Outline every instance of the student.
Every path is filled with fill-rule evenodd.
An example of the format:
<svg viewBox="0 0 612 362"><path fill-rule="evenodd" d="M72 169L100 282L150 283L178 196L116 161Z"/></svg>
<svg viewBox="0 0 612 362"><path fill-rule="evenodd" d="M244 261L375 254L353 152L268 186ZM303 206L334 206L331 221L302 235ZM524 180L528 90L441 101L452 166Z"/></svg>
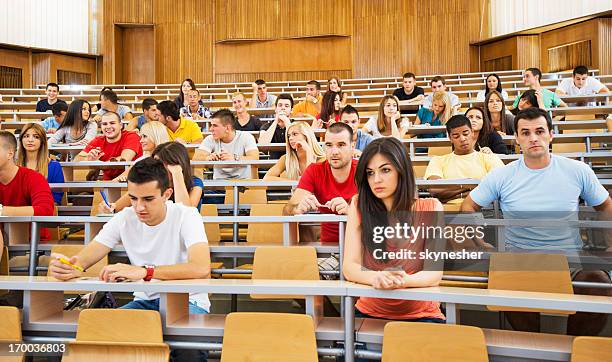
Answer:
<svg viewBox="0 0 612 362"><path fill-rule="evenodd" d="M253 92L251 101L250 106L254 108L270 108L274 105L277 97L269 93L268 94L266 82L261 79L257 79L252 85Z"/></svg>
<svg viewBox="0 0 612 362"><path fill-rule="evenodd" d="M540 83L542 76L540 69L536 68L527 68L523 74L523 83L530 89L535 91L539 106L543 109L557 107L567 107L567 104L561 100L557 94L547 89L543 88ZM517 95L512 106L513 109L517 108L520 99L520 95Z"/></svg>
<svg viewBox="0 0 612 362"><path fill-rule="evenodd" d="M191 207L195 207L200 211L203 189L203 183L201 179L193 175L188 153L187 149L182 144L175 142L167 142L158 145L152 152L150 157L161 161L169 176L170 188L172 192L170 200L183 205ZM108 213L120 211L129 206L130 202L130 197L126 194L118 199L115 203L111 203L109 208L104 201L97 206L101 213ZM143 159L134 164L140 163Z"/></svg>
<svg viewBox="0 0 612 362"><path fill-rule="evenodd" d="M93 105L91 109L92 114L97 112L102 109L102 107L101 103L96 103L98 104ZM106 87L108 86L101 88L100 94L102 94L102 92L108 91L112 91L114 90L110 87Z"/></svg>
<svg viewBox="0 0 612 362"><path fill-rule="evenodd" d="M292 123L287 129L286 136L286 153L277 162L273 167L268 170L264 177L264 180L273 180L280 179L299 180L305 169L312 163L321 162L325 160L325 154L320 145L312 129L308 123L300 121Z"/></svg>
<svg viewBox="0 0 612 362"><path fill-rule="evenodd" d="M399 125L398 125L401 115L399 108L399 101L394 95L385 95L382 99L379 105L378 114L376 117L371 117L363 127L363 131L377 138L384 136L393 136L401 139L407 133L409 126L409 122L407 118L403 118Z"/></svg>
<svg viewBox="0 0 612 362"><path fill-rule="evenodd" d="M422 125L438 126L445 125L452 115L453 114L453 110L450 99L447 93L442 91L433 93L431 108L421 107L417 113L416 119L414 125ZM442 132L426 134L421 134L416 137L420 138L442 138L446 135Z"/></svg>
<svg viewBox="0 0 612 362"><path fill-rule="evenodd" d="M577 66L573 71L571 78L563 79L555 91L557 95L562 96L566 95L571 96L579 96L611 93L609 89L597 79L588 75L589 71L586 66ZM588 105L591 106L596 105L596 102L589 102ZM571 104L574 105L583 105L582 103L580 104Z"/></svg>
<svg viewBox="0 0 612 362"><path fill-rule="evenodd" d="M166 128L161 122L155 121L144 123L140 131L140 144L141 144L143 153L141 157L135 160L135 162L147 157L151 157L152 153L158 145L169 142L169 139ZM128 169L114 179L113 182L126 182L129 169Z"/></svg>
<svg viewBox="0 0 612 362"><path fill-rule="evenodd" d="M133 117L131 110L128 106L118 104L118 96L114 91L110 90L105 90L100 93L100 101L101 109L99 109L94 119L97 122L99 122L104 114L108 112L113 112L119 115L122 121L131 121Z"/></svg>
<svg viewBox="0 0 612 362"><path fill-rule="evenodd" d="M210 118L211 114L209 108L203 106L200 94L197 89L187 91L187 106L181 107L180 110L180 117L187 119L196 120L201 120Z"/></svg>
<svg viewBox="0 0 612 362"><path fill-rule="evenodd" d="M326 161L318 163L313 163L307 167L300 179L297 187L283 211L284 215L292 215L303 214L313 211L318 211L322 213L328 213L346 215L351 197L357 192L354 178L357 161L352 158L354 147L352 128L344 123L337 122L329 126L325 134L325 147ZM338 223L321 223L321 243L338 243Z"/></svg>
<svg viewBox="0 0 612 362"><path fill-rule="evenodd" d="M474 147L476 151L479 151L484 153L509 154L508 147L504 142L502 138L493 128L489 122L485 117L484 112L480 107L471 107L466 111L465 116L470 120L476 143Z"/></svg>
<svg viewBox="0 0 612 362"><path fill-rule="evenodd" d="M342 272L348 281L372 286L377 289L393 289L437 286L442 278L442 269L431 268L427 260L376 259L377 250L395 251L402 247L418 253L430 246L431 240L418 239L413 243L399 243L396 239L383 241L380 245L373 241L375 227L390 224L386 217L390 213L399 217L406 214L413 215L413 219L405 221L415 225L433 225L434 212L441 212L443 208L439 201L431 198L419 199L411 162L405 146L395 138L381 138L373 141L364 151L355 172L358 194L353 197L349 207ZM355 304L356 316L418 322L445 323L445 317L441 311L439 302L361 297Z"/></svg>
<svg viewBox="0 0 612 362"><path fill-rule="evenodd" d="M340 122L347 124L352 127L353 133L353 142L355 142L355 148L353 156L358 159L365 148L370 142L374 140L372 136L364 132L359 129L360 120L358 112L353 106L349 105L344 107L340 115Z"/></svg>
<svg viewBox="0 0 612 362"><path fill-rule="evenodd" d="M194 161L202 160L209 161L226 161L259 160L259 153L255 139L250 133L241 131L236 131L234 127L235 121L232 113L227 109L221 109L213 114L210 129L212 134L207 136L196 151L194 157ZM252 178L251 166L215 166L213 170L213 179L248 179Z"/></svg>
<svg viewBox="0 0 612 362"><path fill-rule="evenodd" d="M149 98L145 98L141 105L143 112L144 113L135 119L132 119L126 128L126 130L131 131L136 129L141 130L142 126L146 123L159 120L160 113L157 107L158 103L155 99Z"/></svg>
<svg viewBox="0 0 612 362"><path fill-rule="evenodd" d="M60 163L49 158L49 154L46 134L43 128L39 124L31 123L27 123L23 128L19 139L17 165L36 171L46 177L48 183L64 183L64 177ZM63 191L56 191L52 193L56 205L61 205L63 195Z"/></svg>
<svg viewBox="0 0 612 362"><path fill-rule="evenodd" d="M52 134L55 133L62 123L65 117L66 113L68 109L68 105L64 102L56 102L51 108L53 116L48 117L43 121L39 124L45 129L46 133Z"/></svg>
<svg viewBox="0 0 612 362"><path fill-rule="evenodd" d="M454 115L446 124L448 137L452 145L453 151L447 155L439 156L434 156L429 163L423 179L429 180L446 179L481 179L493 169L504 166L503 162L494 154L475 151L474 146L475 140L471 122L466 116L460 115ZM460 204L469 191L469 189L459 187L457 188L443 188L439 189L433 188L429 189L431 195L437 198L443 203Z"/></svg>
<svg viewBox="0 0 612 362"><path fill-rule="evenodd" d="M501 94L495 90L491 90L487 95L484 102L484 115L485 119L491 126L495 130L502 136L507 135L512 135L514 132L514 115L506 111L505 101ZM524 93L521 97L526 97L535 94L535 91L531 90ZM533 105L537 107L537 100L533 97L535 104ZM519 109L523 106L519 103Z"/></svg>
<svg viewBox="0 0 612 362"><path fill-rule="evenodd" d="M262 125L258 140L258 144L275 143L284 143L286 139L285 136L286 129L291 123L289 116L291 114L294 102L292 97L290 94L282 93L276 100L274 121L266 124ZM270 151L270 159L279 159L284 153L284 151Z"/></svg>
<svg viewBox="0 0 612 362"><path fill-rule="evenodd" d="M54 203L52 194L47 181L40 173L23 166L19 166L14 162L17 149L17 141L14 135L8 131L0 130L0 216L52 216L54 212Z"/></svg>
<svg viewBox="0 0 612 362"><path fill-rule="evenodd" d="M402 104L420 104L425 97L423 88L416 86L416 77L412 72L404 73L402 87L398 88L394 90L393 95L399 99ZM410 110L402 110L400 114L413 114L417 112Z"/></svg>
<svg viewBox="0 0 612 362"><path fill-rule="evenodd" d="M203 138L202 132L199 126L192 120L182 118L179 116L179 112L174 103L170 101L163 101L158 104L158 108L160 112L160 120L167 128L168 135L171 141L177 141L186 144L192 144L201 142Z"/></svg>
<svg viewBox="0 0 612 362"><path fill-rule="evenodd" d="M239 92L235 92L232 96L232 100L233 108L236 113L236 120L235 129L241 131L260 131L262 124L258 117L249 114L246 108L246 103L245 96Z"/></svg>
<svg viewBox="0 0 612 362"><path fill-rule="evenodd" d="M317 122L313 121L312 127L316 129L327 128L331 123L339 121L340 117L341 107L341 98L339 93L332 91L327 91L323 97L321 108L321 113L316 116Z"/></svg>
<svg viewBox="0 0 612 362"><path fill-rule="evenodd" d="M142 156L142 148L140 144L140 138L136 132L123 130L119 115L113 112L106 112L101 119L101 128L103 135L96 137L75 157L75 161L110 161L114 160L125 161L130 161ZM113 179L123 172L119 169L113 169L107 168L103 170L103 180L108 181Z"/></svg>
<svg viewBox="0 0 612 362"><path fill-rule="evenodd" d="M463 202L460 210L468 212L477 211L497 200L505 218L552 218L571 221L576 219L581 199L597 211L609 213L612 209L612 203L608 191L602 186L594 172L587 164L550 153L549 146L554 137L551 119L547 111L537 108L529 108L520 112L515 119L516 140L522 151L522 157L501 168L495 170L488 174ZM571 254L583 249L583 242L578 228L506 227L504 241L507 250L553 250L562 251ZM567 331L571 335L597 335L606 323L606 315L579 312L569 317ZM511 313L510 322L516 330L539 330L539 317ZM607 272L596 271L577 271L574 276L575 280L611 283ZM612 291L608 289L597 289L595 294L612 296ZM593 290L576 288L575 294L594 294Z"/></svg>
<svg viewBox="0 0 612 362"><path fill-rule="evenodd" d="M451 115L457 113L461 105L458 97L447 90L444 77L437 76L431 79L430 84L432 93L425 97L422 103L422 108L427 108L431 109L433 105L433 97L436 92L446 92L448 95L452 109L451 110Z"/></svg>
<svg viewBox="0 0 612 362"><path fill-rule="evenodd" d="M41 100L37 102L36 107L36 112L46 112L53 109L51 108L55 103L60 102L66 103L66 102L57 98L59 94L59 84L51 82L46 85L45 91L46 95L46 99Z"/></svg>
<svg viewBox="0 0 612 362"><path fill-rule="evenodd" d="M305 99L296 104L293 109L292 116L295 117L303 117L308 116L317 117L321 112L321 106L323 99L320 93L321 85L318 81L314 80L310 80L306 85L306 90Z"/></svg>
<svg viewBox="0 0 612 362"><path fill-rule="evenodd" d="M347 103L348 97L348 93L343 92L342 89L342 83L339 77L335 76L333 76L328 79L327 91L333 91L339 93L341 98L341 107L343 108Z"/></svg>
<svg viewBox="0 0 612 362"><path fill-rule="evenodd" d="M188 91L197 89L192 79L188 78L186 78L181 84L181 86L179 90L179 94L173 101L179 111L182 107L184 107L188 105L188 98L187 100Z"/></svg>
<svg viewBox="0 0 612 362"><path fill-rule="evenodd" d="M487 96L488 96L489 92L494 90L498 92L501 96L503 100L509 99L508 93L502 89L502 86L500 78L497 74L493 73L487 76L485 80L485 89L478 92L476 99L480 101L484 101Z"/></svg>
<svg viewBox="0 0 612 362"><path fill-rule="evenodd" d="M57 130L49 139L49 144L56 144L61 143L71 145L85 145L87 144L96 137L98 127L96 123L90 120L91 110L91 106L87 101L79 99L72 102L69 107L63 122L60 125Z"/></svg>

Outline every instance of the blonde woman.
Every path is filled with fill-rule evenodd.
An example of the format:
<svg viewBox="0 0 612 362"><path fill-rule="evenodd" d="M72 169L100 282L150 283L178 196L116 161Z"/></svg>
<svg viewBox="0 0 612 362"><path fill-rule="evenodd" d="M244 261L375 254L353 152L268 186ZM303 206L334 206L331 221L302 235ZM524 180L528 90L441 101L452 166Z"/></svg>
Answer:
<svg viewBox="0 0 612 362"><path fill-rule="evenodd" d="M431 110L422 106L417 113L417 115L414 125L422 125L438 126L445 125L453 114L451 102L448 93L441 91L433 93ZM439 133L426 134L422 134L417 137L421 138L442 138L446 137L446 132L437 132Z"/></svg>
<svg viewBox="0 0 612 362"><path fill-rule="evenodd" d="M401 139L406 133L409 127L409 122L407 118L405 118L397 125L401 117L398 98L392 95L385 95L382 99L379 105L378 114L376 117L372 117L367 121L362 130L376 138L387 136L393 136Z"/></svg>
<svg viewBox="0 0 612 362"><path fill-rule="evenodd" d="M312 163L323 161L325 158L325 154L318 142L312 129L308 123L302 121L298 121L291 124L286 131L286 154L282 156L274 166L270 168L264 177L264 180L276 180L283 179L298 180L306 168Z"/></svg>
<svg viewBox="0 0 612 362"><path fill-rule="evenodd" d="M166 127L160 121L151 121L142 125L140 132L140 141L143 151L143 156L134 161L136 162L146 157L150 157L153 151L158 145L169 142L169 138ZM126 182L129 169L115 178L113 182Z"/></svg>
<svg viewBox="0 0 612 362"><path fill-rule="evenodd" d="M64 177L60 163L54 160L50 160L48 148L47 137L45 130L41 125L34 123L29 123L23 127L21 135L19 138L18 153L18 165L37 171L45 177L49 183L64 183ZM53 195L54 200L57 205L61 204L63 192L57 190Z"/></svg>

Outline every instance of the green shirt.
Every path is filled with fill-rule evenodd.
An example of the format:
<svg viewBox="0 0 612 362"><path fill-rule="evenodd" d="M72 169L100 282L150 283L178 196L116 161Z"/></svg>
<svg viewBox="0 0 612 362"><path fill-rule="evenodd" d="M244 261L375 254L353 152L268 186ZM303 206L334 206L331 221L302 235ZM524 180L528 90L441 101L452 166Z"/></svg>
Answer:
<svg viewBox="0 0 612 362"><path fill-rule="evenodd" d="M544 107L547 108L558 107L561 102L561 100L557 94L547 89L542 88L541 90L543 95ZM513 108L517 108L519 103L520 95L521 94L517 95L513 104Z"/></svg>

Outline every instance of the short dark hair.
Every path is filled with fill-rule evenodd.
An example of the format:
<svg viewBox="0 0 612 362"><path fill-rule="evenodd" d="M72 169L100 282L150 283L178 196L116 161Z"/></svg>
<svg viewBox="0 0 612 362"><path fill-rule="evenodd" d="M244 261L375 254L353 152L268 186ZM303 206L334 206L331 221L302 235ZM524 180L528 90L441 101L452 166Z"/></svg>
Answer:
<svg viewBox="0 0 612 362"><path fill-rule="evenodd" d="M416 77L414 73L410 72L407 72L403 74L403 76L404 80L406 78L412 78L416 80Z"/></svg>
<svg viewBox="0 0 612 362"><path fill-rule="evenodd" d="M446 126L447 132L450 137L451 130L464 126L469 126L467 127L471 129L471 123L469 119L464 115L462 115L458 114L453 116L447 121Z"/></svg>
<svg viewBox="0 0 612 362"><path fill-rule="evenodd" d="M347 105L341 110L340 114L340 118L341 118L343 114L356 114L359 118L359 114L357 109L351 105Z"/></svg>
<svg viewBox="0 0 612 362"><path fill-rule="evenodd" d="M444 77L440 76L436 76L434 77L430 80L430 84L434 83L435 82L443 82L441 83L445 85L445 81Z"/></svg>
<svg viewBox="0 0 612 362"><path fill-rule="evenodd" d="M342 122L335 122L328 126L326 133L327 132L337 134L342 132L345 131L349 133L349 139L352 143L353 137L353 128L348 125Z"/></svg>
<svg viewBox="0 0 612 362"><path fill-rule="evenodd" d="M215 118L219 120L224 126L230 125L234 130L235 128L235 121L236 123L233 113L228 109L223 108L217 111L212 114L211 118L215 119Z"/></svg>
<svg viewBox="0 0 612 362"><path fill-rule="evenodd" d="M53 87L57 88L57 89L59 93L59 86L58 84L54 82L51 82L46 85L45 90L49 88L49 87Z"/></svg>
<svg viewBox="0 0 612 362"><path fill-rule="evenodd" d="M144 110L148 110L151 106L156 105L158 105L158 103L155 99L149 98L145 98L142 102L142 109Z"/></svg>
<svg viewBox="0 0 612 362"><path fill-rule="evenodd" d="M117 104L118 102L118 97L116 93L114 91L110 90L103 90L100 94L100 98L104 97L106 99L110 101L114 104Z"/></svg>
<svg viewBox="0 0 612 362"><path fill-rule="evenodd" d="M16 152L17 150L17 142L16 138L14 134L5 130L0 130L0 140L2 140L6 143L5 148L9 150L10 151Z"/></svg>
<svg viewBox="0 0 612 362"><path fill-rule="evenodd" d="M264 85L267 83L262 79L257 79L254 83L258 85Z"/></svg>
<svg viewBox="0 0 612 362"><path fill-rule="evenodd" d="M549 132L553 129L552 120L548 112L539 108L531 107L518 112L514 120L514 124L515 134L519 135L518 134L518 122L521 120L534 120L543 117L545 118Z"/></svg>
<svg viewBox="0 0 612 362"><path fill-rule="evenodd" d="M294 104L294 101L292 96L291 95L291 94L286 93L282 93L277 97L275 102L275 106L277 105L279 100L283 99L290 100L291 104L291 108L293 108Z"/></svg>
<svg viewBox="0 0 612 362"><path fill-rule="evenodd" d="M315 85L316 89L319 90L321 89L321 83L316 80L309 80L311 81L307 82L307 85Z"/></svg>
<svg viewBox="0 0 612 362"><path fill-rule="evenodd" d="M131 182L137 184L142 184L153 181L158 181L158 186L162 193L166 191L169 187L169 181L168 172L165 168L163 162L152 157L149 157L135 163L130 170L127 177L128 182Z"/></svg>
<svg viewBox="0 0 612 362"><path fill-rule="evenodd" d="M178 121L180 117L179 115L179 111L176 105L173 101L171 101L165 100L167 101L163 101L158 104L158 108L161 114L164 118L170 116L174 121Z"/></svg>
<svg viewBox="0 0 612 362"><path fill-rule="evenodd" d="M583 65L581 65L574 68L573 72L573 76L577 75L578 74L583 75L588 74L589 71L587 67Z"/></svg>
<svg viewBox="0 0 612 362"><path fill-rule="evenodd" d="M58 101L52 105L51 109L54 116L61 116L61 112L67 112L68 108L68 104L62 101Z"/></svg>
<svg viewBox="0 0 612 362"><path fill-rule="evenodd" d="M542 73L540 69L535 67L531 67L526 69L525 72L529 71L530 72L535 76L537 76L539 81L541 81L542 77Z"/></svg>

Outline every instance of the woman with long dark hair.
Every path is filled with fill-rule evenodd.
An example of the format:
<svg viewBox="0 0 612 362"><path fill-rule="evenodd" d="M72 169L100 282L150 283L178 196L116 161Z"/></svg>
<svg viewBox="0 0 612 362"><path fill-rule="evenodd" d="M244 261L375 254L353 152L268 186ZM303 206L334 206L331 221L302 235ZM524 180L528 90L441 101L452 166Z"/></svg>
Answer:
<svg viewBox="0 0 612 362"><path fill-rule="evenodd" d="M187 95L189 90L197 90L196 86L193 80L189 78L187 78L182 81L178 96L173 100L179 110L183 107L188 106ZM200 99L199 103L202 104L202 102Z"/></svg>
<svg viewBox="0 0 612 362"><path fill-rule="evenodd" d="M478 92L476 99L482 101L484 101L486 97L490 91L495 90L500 93L503 99L505 100L509 97L506 91L502 90L502 84L500 78L497 74L493 73L488 75L485 79L485 89Z"/></svg>
<svg viewBox="0 0 612 362"><path fill-rule="evenodd" d="M343 92L342 89L342 82L340 78L336 76L333 76L328 79L328 83L327 87L328 91L333 91L337 93L339 93L341 101L341 107L343 108L347 103L348 97L348 93Z"/></svg>
<svg viewBox="0 0 612 362"><path fill-rule="evenodd" d="M313 128L326 128L332 123L336 122L340 120L340 115L342 107L341 104L341 98L340 93L332 91L327 91L324 95L322 101L320 114L317 117L317 122L313 122Z"/></svg>
<svg viewBox="0 0 612 362"><path fill-rule="evenodd" d="M479 107L470 107L465 113L465 115L470 121L476 142L474 147L476 151L479 151L485 153L508 154L508 148L499 134L492 128L490 123L485 118L483 109Z"/></svg>
<svg viewBox="0 0 612 362"><path fill-rule="evenodd" d="M514 134L514 117L511 113L507 112L504 99L500 93L495 90L489 92L484 102L484 113L485 119L491 126L491 127L501 135L510 135Z"/></svg>
<svg viewBox="0 0 612 362"><path fill-rule="evenodd" d="M413 287L426 287L439 285L442 275L442 268L431 271L429 262L418 257L413 259L385 257L385 253L390 252L402 253L411 252L417 255L427 247L431 250L432 244L419 234L413 240L403 239L399 236L388 239L381 238L381 228L398 224L412 226L435 226L438 212L443 210L441 203L433 198L419 199L413 169L405 146L398 140L392 137L375 139L363 151L355 173L358 194L354 196L349 207L343 263L343 273L347 280L372 286L378 289L395 289ZM357 316L401 320L443 323L445 318L440 310L438 302L401 300L361 297L355 305Z"/></svg>
<svg viewBox="0 0 612 362"><path fill-rule="evenodd" d="M63 121L55 133L49 138L49 144L65 143L71 145L86 145L93 139L96 137L97 129L97 123L90 121L91 111L91 105L85 100L80 99L74 101L69 105L68 110Z"/></svg>

